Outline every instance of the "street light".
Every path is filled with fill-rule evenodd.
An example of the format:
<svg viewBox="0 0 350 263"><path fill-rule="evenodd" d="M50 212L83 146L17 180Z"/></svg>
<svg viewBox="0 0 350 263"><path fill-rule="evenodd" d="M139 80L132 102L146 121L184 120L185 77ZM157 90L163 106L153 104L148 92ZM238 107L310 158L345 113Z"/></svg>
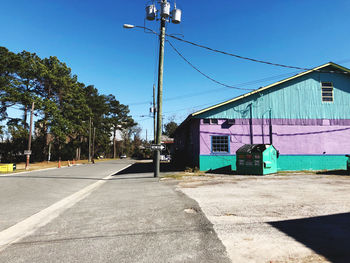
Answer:
<svg viewBox="0 0 350 263"><path fill-rule="evenodd" d="M126 24L124 24L123 27L127 29L130 29L136 27L134 25Z"/></svg>
<svg viewBox="0 0 350 263"><path fill-rule="evenodd" d="M160 11L157 10L155 2L153 4L146 6L146 19L150 21L160 20L159 47L158 79L157 102L157 121L156 142L154 162L154 177L158 177L160 170L160 152L161 146L162 124L162 103L163 81L164 50L165 35L166 27L166 22L171 22L178 25L181 21L181 17L182 13L180 9L177 9L175 3L172 12L171 10L170 3L166 0L160 0L158 3L160 7ZM137 26L128 24L124 24L123 27L128 29L135 28L142 28L152 32L151 33L158 34L152 30L145 27Z"/></svg>

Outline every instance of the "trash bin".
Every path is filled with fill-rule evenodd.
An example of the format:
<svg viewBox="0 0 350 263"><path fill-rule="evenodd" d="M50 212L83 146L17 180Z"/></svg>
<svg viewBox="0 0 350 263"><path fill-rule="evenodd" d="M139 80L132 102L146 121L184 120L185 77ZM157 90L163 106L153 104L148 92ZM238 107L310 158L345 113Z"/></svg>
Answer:
<svg viewBox="0 0 350 263"><path fill-rule="evenodd" d="M0 164L0 172L5 172L3 173L12 172L14 167L12 163L10 164Z"/></svg>
<svg viewBox="0 0 350 263"><path fill-rule="evenodd" d="M347 158L347 163L346 168L347 166L347 171L349 171L350 173L350 155L345 155Z"/></svg>
<svg viewBox="0 0 350 263"><path fill-rule="evenodd" d="M273 145L261 144L246 144L238 149L236 152L236 162L237 174L248 175L264 175L268 174L277 173L277 164L278 152Z"/></svg>

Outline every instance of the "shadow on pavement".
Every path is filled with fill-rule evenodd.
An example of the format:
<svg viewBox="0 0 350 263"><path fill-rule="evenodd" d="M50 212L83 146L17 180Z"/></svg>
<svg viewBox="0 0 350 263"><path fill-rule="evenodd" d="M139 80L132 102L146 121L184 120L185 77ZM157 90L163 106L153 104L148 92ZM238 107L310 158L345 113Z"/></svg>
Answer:
<svg viewBox="0 0 350 263"><path fill-rule="evenodd" d="M147 162L145 163L135 163L129 167L113 175L114 176L128 174L150 173L153 173L154 169L153 164L152 162ZM183 171L183 170L175 168L175 166L171 163L161 163L160 166L160 172L170 172Z"/></svg>
<svg viewBox="0 0 350 263"><path fill-rule="evenodd" d="M332 175L339 175L348 176L350 175L350 171L344 170L330 170L326 171L320 171L315 173L317 174Z"/></svg>
<svg viewBox="0 0 350 263"><path fill-rule="evenodd" d="M237 174L236 171L232 170L232 166L230 165L227 166L215 169L213 169L206 171L206 173L217 174L222 174L233 175Z"/></svg>
<svg viewBox="0 0 350 263"><path fill-rule="evenodd" d="M308 218L275 222L269 222L269 224L308 247L320 255L324 256L330 261L336 263L342 263L349 262L350 258L350 251L349 247L350 241L350 213L341 213L343 214L338 214Z"/></svg>

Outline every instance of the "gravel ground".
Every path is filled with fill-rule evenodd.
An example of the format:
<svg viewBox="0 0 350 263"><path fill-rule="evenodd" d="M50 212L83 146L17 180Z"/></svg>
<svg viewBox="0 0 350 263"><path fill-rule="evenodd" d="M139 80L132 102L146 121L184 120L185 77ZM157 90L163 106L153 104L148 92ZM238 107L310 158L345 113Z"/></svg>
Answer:
<svg viewBox="0 0 350 263"><path fill-rule="evenodd" d="M178 185L178 189L198 202L202 210L214 226L215 230L225 246L232 262L350 262L350 253L348 246L350 239L350 176L314 175L305 175L289 174L287 175L270 175L262 177L254 176L218 176L184 177Z"/></svg>

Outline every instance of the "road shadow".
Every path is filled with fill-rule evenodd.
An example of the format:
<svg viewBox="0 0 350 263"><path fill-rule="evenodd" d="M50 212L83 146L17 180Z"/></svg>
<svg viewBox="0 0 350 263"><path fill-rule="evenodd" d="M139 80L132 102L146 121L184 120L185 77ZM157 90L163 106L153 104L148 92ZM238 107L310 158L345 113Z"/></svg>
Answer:
<svg viewBox="0 0 350 263"><path fill-rule="evenodd" d="M350 251L349 247L350 241L350 213L341 213L343 214L338 214L308 218L275 222L269 222L270 225L285 233L289 236L313 250L318 254L323 256L333 263L344 263L350 261Z"/></svg>
<svg viewBox="0 0 350 263"><path fill-rule="evenodd" d="M113 176L129 174L149 173L153 173L154 171L154 166L152 162L147 162L143 163L135 163L133 164L129 167L113 175ZM160 166L160 172L173 172L182 171L181 169L177 168L171 163L161 163Z"/></svg>
<svg viewBox="0 0 350 263"><path fill-rule="evenodd" d="M325 171L320 171L316 172L316 174L331 175L337 175L346 176L350 176L350 171L346 170L329 170Z"/></svg>

